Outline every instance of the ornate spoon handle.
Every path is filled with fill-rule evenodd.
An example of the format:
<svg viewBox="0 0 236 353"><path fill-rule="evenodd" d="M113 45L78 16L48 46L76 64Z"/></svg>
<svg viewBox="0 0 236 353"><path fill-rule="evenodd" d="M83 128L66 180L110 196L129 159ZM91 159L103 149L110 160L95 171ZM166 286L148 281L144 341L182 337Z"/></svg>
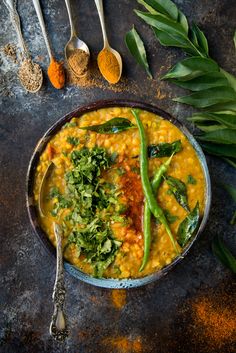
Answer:
<svg viewBox="0 0 236 353"><path fill-rule="evenodd" d="M69 333L67 327L64 311L63 309L65 300L65 295L66 293L64 283L64 272L63 263L62 250L61 239L62 241L61 234L61 229L58 224L54 223L54 232L56 237L57 247L57 259L56 278L53 293L54 313L53 311L52 320L50 326L50 333L53 338L58 341L63 341L67 338Z"/></svg>

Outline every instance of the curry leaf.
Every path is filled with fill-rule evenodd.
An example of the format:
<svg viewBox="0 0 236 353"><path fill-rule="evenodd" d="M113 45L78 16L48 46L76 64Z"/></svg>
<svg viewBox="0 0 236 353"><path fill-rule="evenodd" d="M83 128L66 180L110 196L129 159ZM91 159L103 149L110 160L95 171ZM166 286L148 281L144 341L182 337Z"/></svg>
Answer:
<svg viewBox="0 0 236 353"><path fill-rule="evenodd" d="M206 38L204 34L194 22L191 29L191 32L194 37L196 41L196 45L197 45L201 48L203 52L205 52L208 57L209 52L207 39Z"/></svg>
<svg viewBox="0 0 236 353"><path fill-rule="evenodd" d="M112 119L108 121L103 124L96 125L83 127L80 127L80 129L92 131L103 134L114 134L127 130L127 129L135 127L135 125L129 120L125 118L121 117L115 117L117 118L112 118Z"/></svg>
<svg viewBox="0 0 236 353"><path fill-rule="evenodd" d="M171 176L167 176L166 179L167 184L170 186L170 190L179 204L187 211L189 211L188 201L187 198L187 189L185 183L178 179Z"/></svg>
<svg viewBox="0 0 236 353"><path fill-rule="evenodd" d="M225 86L227 87L217 87L208 89L198 92L196 92L190 95L176 98L173 100L182 103L187 104L197 108L204 108L212 106L219 103L223 103L232 102L236 101L236 92L230 87Z"/></svg>
<svg viewBox="0 0 236 353"><path fill-rule="evenodd" d="M171 1L169 0L147 0L140 2L139 0L138 2L145 6L143 3L149 4L147 5L155 10L155 11L167 16L176 21L178 20L178 16L179 14L177 6Z"/></svg>
<svg viewBox="0 0 236 353"><path fill-rule="evenodd" d="M171 214L168 210L165 209L164 212L166 218L168 222L168 223L172 224L173 223L177 220L179 219L179 217Z"/></svg>
<svg viewBox="0 0 236 353"><path fill-rule="evenodd" d="M214 131L213 131L203 134L205 135L198 136L198 139L203 141L207 141L214 142L220 144L236 144L236 134L235 130L229 129L222 129Z"/></svg>
<svg viewBox="0 0 236 353"><path fill-rule="evenodd" d="M195 207L194 208L181 223L179 226L177 234L177 240L180 246L184 247L192 236L193 236L197 229L199 223L200 215L199 206L199 202L197 202Z"/></svg>
<svg viewBox="0 0 236 353"><path fill-rule="evenodd" d="M223 112L207 113L201 112L203 113L196 113L191 116L193 117L188 118L188 120L194 122L195 124L207 122L216 122L221 124L226 127L233 128L231 129L236 129L236 113L232 112L223 113L225 112Z"/></svg>
<svg viewBox="0 0 236 353"><path fill-rule="evenodd" d="M164 79L177 79L180 81L187 81L211 72L219 72L219 67L216 62L209 58L203 58L196 56L194 57L188 58L183 60L179 62L166 74L161 78Z"/></svg>
<svg viewBox="0 0 236 353"><path fill-rule="evenodd" d="M236 259L232 254L228 248L223 242L220 238L219 236L216 236L213 241L212 244L212 250L214 255L228 268L234 273L236 273Z"/></svg>
<svg viewBox="0 0 236 353"><path fill-rule="evenodd" d="M187 89L191 91L200 91L211 88L216 87L218 87L227 86L228 82L224 75L222 73L218 72L211 72L194 78L187 81L183 81L178 79L171 79L171 82L182 88Z"/></svg>
<svg viewBox="0 0 236 353"><path fill-rule="evenodd" d="M209 153L218 156L223 157L236 158L236 144L232 144L228 145L217 144L206 142L201 142L201 145L204 150Z"/></svg>
<svg viewBox="0 0 236 353"><path fill-rule="evenodd" d="M165 157L169 157L170 156L174 153L176 153L182 150L182 147L181 140L177 140L171 143L162 143L154 145L149 145L148 148L148 154L149 158Z"/></svg>
<svg viewBox="0 0 236 353"><path fill-rule="evenodd" d="M224 160L233 167L236 168L236 157L235 159L233 158L227 158L223 157L222 159ZM235 147L236 149L236 146Z"/></svg>
<svg viewBox="0 0 236 353"><path fill-rule="evenodd" d="M222 184L222 185L230 195L235 202L236 202L236 188L230 185L226 184Z"/></svg>
<svg viewBox="0 0 236 353"><path fill-rule="evenodd" d="M146 11L147 9L149 13L154 14L158 14L158 10L157 12L153 7L148 4L148 1L141 0L137 0L138 3L145 7Z"/></svg>
<svg viewBox="0 0 236 353"><path fill-rule="evenodd" d="M143 42L135 28L134 27L125 35L125 40L127 47L132 55L140 66L144 69L150 78L152 78L152 75L150 71L148 62L147 61L146 51Z"/></svg>

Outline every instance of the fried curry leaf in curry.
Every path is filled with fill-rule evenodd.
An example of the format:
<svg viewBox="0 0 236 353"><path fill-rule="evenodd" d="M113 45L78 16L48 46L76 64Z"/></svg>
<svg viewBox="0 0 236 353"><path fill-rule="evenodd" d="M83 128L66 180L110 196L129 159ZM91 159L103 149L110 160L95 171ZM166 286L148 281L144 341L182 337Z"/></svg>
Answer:
<svg viewBox="0 0 236 353"><path fill-rule="evenodd" d="M200 217L199 204L199 202L197 202L194 208L180 224L178 229L177 236L177 240L180 246L183 247L185 246L195 232L198 226Z"/></svg>
<svg viewBox="0 0 236 353"><path fill-rule="evenodd" d="M187 211L189 211L188 201L187 196L187 189L185 183L178 179L172 176L167 176L166 179L166 181L170 188L169 189L174 196L178 203Z"/></svg>
<svg viewBox="0 0 236 353"><path fill-rule="evenodd" d="M135 127L135 126L129 119L121 117L115 117L117 118L113 118L105 123L97 125L82 127L80 127L80 129L92 131L102 134L114 134L119 133L128 129L131 128Z"/></svg>
<svg viewBox="0 0 236 353"><path fill-rule="evenodd" d="M170 157L174 152L174 154L182 150L182 147L181 140L177 140L171 143L162 143L154 145L154 144L148 146L148 154L149 158L166 157Z"/></svg>

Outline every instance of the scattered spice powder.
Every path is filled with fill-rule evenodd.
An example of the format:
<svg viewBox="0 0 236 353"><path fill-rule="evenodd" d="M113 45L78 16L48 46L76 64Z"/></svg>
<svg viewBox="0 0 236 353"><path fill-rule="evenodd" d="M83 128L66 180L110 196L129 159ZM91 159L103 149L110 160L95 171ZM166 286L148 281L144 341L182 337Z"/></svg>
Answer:
<svg viewBox="0 0 236 353"><path fill-rule="evenodd" d="M16 48L14 44L9 43L5 45L2 49L3 52L5 56L9 57L14 63L18 63L17 58Z"/></svg>
<svg viewBox="0 0 236 353"><path fill-rule="evenodd" d="M22 64L19 70L18 75L22 85L27 90L31 92L35 92L36 91L41 87L43 78L42 71L39 65L35 63L30 59L25 59Z"/></svg>
<svg viewBox="0 0 236 353"><path fill-rule="evenodd" d="M236 334L236 309L235 305L232 305L232 299L226 294L216 297L215 297L213 293L212 297L201 297L196 300L192 305L192 309L193 313L192 317L196 328L200 329L205 337L205 341L210 343L211 345L214 344L219 348L227 342L231 340L235 340ZM229 304L231 300L231 306Z"/></svg>
<svg viewBox="0 0 236 353"><path fill-rule="evenodd" d="M126 304L126 290L124 289L118 289L120 290L114 289L111 293L112 300L114 307L118 309L122 309Z"/></svg>
<svg viewBox="0 0 236 353"><path fill-rule="evenodd" d="M125 336L119 336L117 337L113 337L105 338L103 342L105 345L109 345L109 347L111 347L116 350L117 353L140 353L143 351L143 347L141 337L138 336L133 339ZM112 349L111 352L115 352Z"/></svg>
<svg viewBox="0 0 236 353"><path fill-rule="evenodd" d="M115 55L109 50L105 48L99 53L97 60L98 60L98 66L100 71L103 76L109 83L114 84L118 82L120 78L120 69L119 64Z"/></svg>
<svg viewBox="0 0 236 353"><path fill-rule="evenodd" d="M57 62L53 57L48 68L48 75L49 79L52 84L56 89L60 89L64 87L65 81L65 74L62 62Z"/></svg>
<svg viewBox="0 0 236 353"><path fill-rule="evenodd" d="M77 76L81 76L85 75L88 69L89 59L89 54L83 50L79 49L75 49L68 59L68 63L71 68Z"/></svg>

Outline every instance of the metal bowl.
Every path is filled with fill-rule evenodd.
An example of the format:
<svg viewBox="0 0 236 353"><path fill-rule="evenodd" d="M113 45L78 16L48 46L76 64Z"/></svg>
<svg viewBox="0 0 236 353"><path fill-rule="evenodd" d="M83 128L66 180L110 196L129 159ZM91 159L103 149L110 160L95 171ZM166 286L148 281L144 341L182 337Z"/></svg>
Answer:
<svg viewBox="0 0 236 353"><path fill-rule="evenodd" d="M169 114L154 106L144 103L125 100L102 100L76 109L63 117L50 127L38 143L34 151L29 164L27 175L27 188L26 195L27 209L31 224L35 232L49 253L55 257L56 257L56 250L49 240L47 236L40 226L38 220L37 210L33 198L33 190L35 173L39 160L41 154L45 148L48 142L62 127L66 123L73 117L79 117L86 113L91 111L109 107L128 107L139 108L148 111L168 120L180 129L187 138L195 150L197 154L204 173L206 189L205 192L205 210L198 230L195 236L190 241L181 254L181 256L176 257L171 263L160 270L144 277L135 279L124 279L120 280L116 279L101 279L95 278L84 273L74 266L65 261L64 266L67 272L78 279L90 284L100 287L109 288L128 288L141 286L157 280L168 273L173 267L185 257L191 247L205 227L209 213L211 201L211 185L209 173L205 157L201 148L195 139L183 124Z"/></svg>

